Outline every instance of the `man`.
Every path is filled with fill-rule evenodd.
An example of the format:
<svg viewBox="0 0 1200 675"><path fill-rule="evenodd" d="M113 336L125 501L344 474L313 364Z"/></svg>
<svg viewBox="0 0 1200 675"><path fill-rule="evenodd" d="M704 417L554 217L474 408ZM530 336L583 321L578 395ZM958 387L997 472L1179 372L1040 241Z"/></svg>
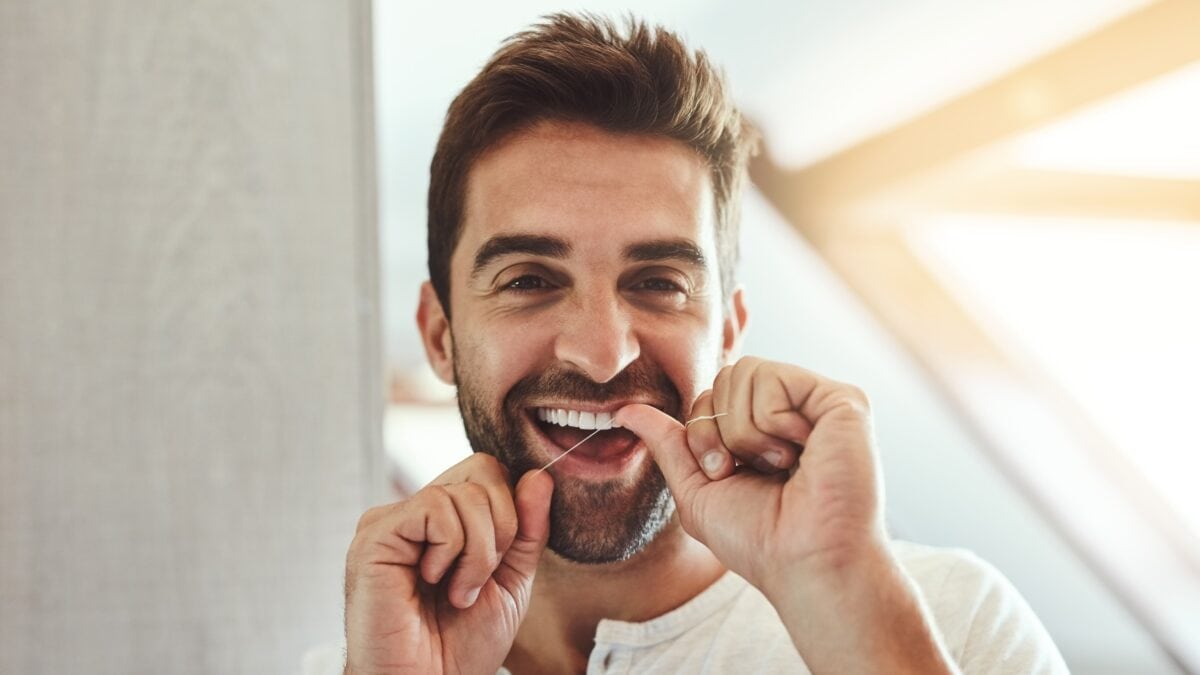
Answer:
<svg viewBox="0 0 1200 675"><path fill-rule="evenodd" d="M430 362L440 378L457 385L460 410L475 453L405 501L364 513L346 560L346 673L730 672L1058 672L1066 669L1043 628L1003 578L971 556L889 541L884 528L881 478L864 393L796 366L737 356L747 317L744 293L735 284L739 195L754 137L731 102L719 72L670 33L631 21L626 31L591 16L557 15L509 40L451 105L432 165L429 199L429 282L422 286L418 322Z"/></svg>

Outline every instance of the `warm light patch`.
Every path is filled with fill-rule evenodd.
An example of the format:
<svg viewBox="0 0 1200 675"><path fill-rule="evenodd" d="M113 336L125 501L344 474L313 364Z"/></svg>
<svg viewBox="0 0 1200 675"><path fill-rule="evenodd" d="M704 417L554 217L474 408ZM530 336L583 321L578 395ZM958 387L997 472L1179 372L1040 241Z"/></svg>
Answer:
<svg viewBox="0 0 1200 675"><path fill-rule="evenodd" d="M1200 442L1194 423L1200 407L1200 225L1190 223L1112 222L971 216L938 219L913 230L912 243L949 290L1015 357L1029 360L1062 387L1086 412L1095 426L1115 444L1186 521L1193 532L1200 534L1200 494L1194 483L1200 472Z"/></svg>
<svg viewBox="0 0 1200 675"><path fill-rule="evenodd" d="M1013 163L1022 167L1088 173L1183 179L1200 179L1200 128L1195 121L1200 120L1200 63L1195 63L1089 107L1078 113L1015 139L1005 152Z"/></svg>

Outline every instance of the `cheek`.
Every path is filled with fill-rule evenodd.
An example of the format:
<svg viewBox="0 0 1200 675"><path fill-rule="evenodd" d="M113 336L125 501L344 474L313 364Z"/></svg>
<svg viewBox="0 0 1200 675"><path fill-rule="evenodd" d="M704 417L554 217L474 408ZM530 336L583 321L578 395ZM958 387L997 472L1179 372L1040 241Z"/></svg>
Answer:
<svg viewBox="0 0 1200 675"><path fill-rule="evenodd" d="M531 322L517 322L508 324L496 322L485 325L463 325L455 335L456 355L460 377L486 386L489 391L497 393L501 397L520 380L543 365L547 354L552 354L552 336L531 329Z"/></svg>
<svg viewBox="0 0 1200 675"><path fill-rule="evenodd" d="M710 388L721 365L722 325L718 322L703 329L684 332L675 332L669 335L645 336L642 347L663 370L679 391L686 412L700 393Z"/></svg>

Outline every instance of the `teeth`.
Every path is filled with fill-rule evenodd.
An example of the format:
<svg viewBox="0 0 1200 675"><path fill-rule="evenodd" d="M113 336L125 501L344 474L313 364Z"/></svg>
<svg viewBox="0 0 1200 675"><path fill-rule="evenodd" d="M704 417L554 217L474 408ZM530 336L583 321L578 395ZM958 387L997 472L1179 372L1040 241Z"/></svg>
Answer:
<svg viewBox="0 0 1200 675"><path fill-rule="evenodd" d="M586 430L620 428L613 420L613 413L607 412L593 413L595 412L561 409L538 408L536 414L538 420L561 426L568 426Z"/></svg>

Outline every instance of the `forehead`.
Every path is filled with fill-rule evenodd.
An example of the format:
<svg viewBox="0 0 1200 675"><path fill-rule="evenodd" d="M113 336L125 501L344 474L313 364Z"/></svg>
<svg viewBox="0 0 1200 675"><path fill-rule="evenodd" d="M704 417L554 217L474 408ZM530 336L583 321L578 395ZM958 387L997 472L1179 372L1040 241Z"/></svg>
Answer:
<svg viewBox="0 0 1200 675"><path fill-rule="evenodd" d="M581 248L601 240L622 246L643 239L686 237L705 249L713 244L713 195L708 167L698 154L681 142L666 138L609 132L581 123L544 122L510 137L477 159L468 176L462 234L454 258L469 256L476 246L491 237L508 234L542 234L566 238Z"/></svg>

